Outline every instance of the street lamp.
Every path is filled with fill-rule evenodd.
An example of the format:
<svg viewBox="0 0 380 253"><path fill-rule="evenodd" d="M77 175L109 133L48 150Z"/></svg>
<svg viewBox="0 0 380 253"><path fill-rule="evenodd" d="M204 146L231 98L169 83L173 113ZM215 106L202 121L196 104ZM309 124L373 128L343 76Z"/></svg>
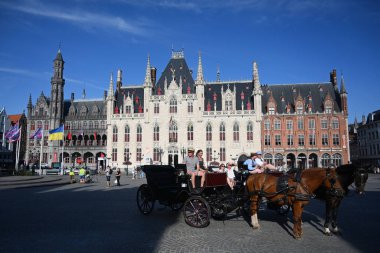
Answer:
<svg viewBox="0 0 380 253"><path fill-rule="evenodd" d="M182 147L181 150L182 157L184 160L185 153L186 155L186 151L185 147Z"/></svg>
<svg viewBox="0 0 380 253"><path fill-rule="evenodd" d="M162 164L162 156L164 152L164 151L160 146L159 150L160 160L161 166Z"/></svg>

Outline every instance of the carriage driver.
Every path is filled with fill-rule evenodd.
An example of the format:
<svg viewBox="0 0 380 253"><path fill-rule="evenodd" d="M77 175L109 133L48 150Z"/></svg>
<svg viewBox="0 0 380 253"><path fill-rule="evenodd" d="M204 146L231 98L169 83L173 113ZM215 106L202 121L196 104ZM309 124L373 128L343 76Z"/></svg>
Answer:
<svg viewBox="0 0 380 253"><path fill-rule="evenodd" d="M189 147L188 150L188 155L184 158L183 163L184 164L186 164L187 172L190 176L191 174L191 180L193 188L194 190L195 188L195 177L197 172L196 167L198 163L199 162L197 157L194 156L194 149L191 147Z"/></svg>
<svg viewBox="0 0 380 253"><path fill-rule="evenodd" d="M250 158L246 160L246 161L242 164L247 165L248 170L250 174L262 173L262 170L259 168L257 167L256 169L256 164L255 159L257 158L257 154L255 153L251 153L250 156Z"/></svg>

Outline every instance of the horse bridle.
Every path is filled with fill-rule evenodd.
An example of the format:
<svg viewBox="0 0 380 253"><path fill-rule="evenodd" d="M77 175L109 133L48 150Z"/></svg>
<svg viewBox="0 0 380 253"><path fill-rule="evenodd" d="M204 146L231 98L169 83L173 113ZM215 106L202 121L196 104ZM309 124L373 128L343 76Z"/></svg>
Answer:
<svg viewBox="0 0 380 253"><path fill-rule="evenodd" d="M331 168L327 168L326 171L326 177L329 178L330 187L327 186L324 181L324 185L326 188L326 194L331 195L329 196L342 197L344 196L344 192L342 188L338 188L334 187L337 179L336 173L334 177L331 177Z"/></svg>

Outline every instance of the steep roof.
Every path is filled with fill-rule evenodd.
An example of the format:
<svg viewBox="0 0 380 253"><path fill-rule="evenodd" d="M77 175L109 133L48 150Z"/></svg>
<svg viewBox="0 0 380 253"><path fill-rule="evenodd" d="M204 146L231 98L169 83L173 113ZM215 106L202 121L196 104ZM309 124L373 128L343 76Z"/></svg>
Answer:
<svg viewBox="0 0 380 253"><path fill-rule="evenodd" d="M191 89L191 93L195 93L194 84L194 80L184 57L172 57L164 70L161 75L157 83L155 84L153 94L155 95L159 94L163 95L165 91L165 77L169 85L171 81L174 72L174 78L178 86L179 85L180 77L182 78L182 94L187 93L188 87Z"/></svg>
<svg viewBox="0 0 380 253"><path fill-rule="evenodd" d="M275 85L266 85L262 86L263 93L262 102L263 113L266 113L267 109L266 107L270 96L273 96L277 104L277 111L279 114L286 113L286 105L290 103L291 107L290 112L293 113L295 109L295 104L296 98L300 95L303 99L305 103L305 109L310 105L313 113L319 112L323 112L325 98L329 93L334 103L334 111L341 111L341 107L340 96L334 88L332 83L313 83L309 84L297 84ZM311 99L308 99L310 95Z"/></svg>
<svg viewBox="0 0 380 253"><path fill-rule="evenodd" d="M116 91L115 96L116 100L116 104L120 107L121 107L124 106L124 97L128 97L128 95L133 101L134 113L144 112L144 89L142 86L136 87L138 86L125 86L120 88L120 91ZM119 107L119 111L120 111L120 108Z"/></svg>
<svg viewBox="0 0 380 253"><path fill-rule="evenodd" d="M8 117L10 121L15 123L19 121L21 118L23 114L16 114L12 115L8 115Z"/></svg>

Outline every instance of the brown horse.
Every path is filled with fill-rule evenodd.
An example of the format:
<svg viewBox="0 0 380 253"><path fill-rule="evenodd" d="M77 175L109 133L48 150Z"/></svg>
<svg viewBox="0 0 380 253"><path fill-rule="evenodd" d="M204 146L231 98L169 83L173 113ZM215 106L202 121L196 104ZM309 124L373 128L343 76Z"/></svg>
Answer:
<svg viewBox="0 0 380 253"><path fill-rule="evenodd" d="M248 192L250 196L251 205L250 210L252 226L255 229L261 228L258 222L257 213L262 196L266 197L271 203L280 206L286 204L292 206L294 223L293 230L293 234L296 239L301 238L302 233L301 220L304 207L307 205L315 190L324 184L328 187L333 188L336 183L336 178L335 169L312 168L302 171L298 179L285 176L281 177L276 176L269 173L256 174L249 176L246 183Z"/></svg>

